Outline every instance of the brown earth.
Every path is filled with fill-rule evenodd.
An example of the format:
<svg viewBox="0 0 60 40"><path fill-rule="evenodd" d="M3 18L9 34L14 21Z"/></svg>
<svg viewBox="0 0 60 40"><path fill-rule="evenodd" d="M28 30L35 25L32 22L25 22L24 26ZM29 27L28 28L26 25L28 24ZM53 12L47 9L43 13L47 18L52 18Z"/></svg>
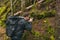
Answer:
<svg viewBox="0 0 60 40"><path fill-rule="evenodd" d="M55 27L55 17L49 17L51 18L47 18L39 20L35 23L34 21L33 26L34 24L33 28L37 31L42 31L42 29L41 29L44 24L44 20L48 19L49 24L53 27Z"/></svg>
<svg viewBox="0 0 60 40"><path fill-rule="evenodd" d="M44 23L44 20L46 19L40 19L42 20L38 20L34 22L33 23L33 29L36 31L42 32L43 34L44 30L43 28L42 30L42 27ZM0 40L6 40L7 37L6 36L5 32L5 28L0 27ZM55 17L49 17L51 18L46 18L48 19L51 26L54 27L55 27ZM30 37L32 38L31 35Z"/></svg>

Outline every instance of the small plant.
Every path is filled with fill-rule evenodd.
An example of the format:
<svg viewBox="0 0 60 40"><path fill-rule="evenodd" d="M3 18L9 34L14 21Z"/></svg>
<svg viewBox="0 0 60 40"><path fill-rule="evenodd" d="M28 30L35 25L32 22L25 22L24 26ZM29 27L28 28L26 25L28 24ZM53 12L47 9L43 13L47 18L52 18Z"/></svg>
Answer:
<svg viewBox="0 0 60 40"><path fill-rule="evenodd" d="M40 13L36 13L32 12L31 15L31 17L34 17L36 19L42 19L48 17L54 17L56 13L56 11L55 10L51 10L49 11L44 11Z"/></svg>
<svg viewBox="0 0 60 40"><path fill-rule="evenodd" d="M45 34L42 36L43 38L45 38L46 40L55 40L55 37L54 36L55 36L55 29L50 25L49 20L47 19L44 20L44 26L45 26ZM45 35L45 36L44 35ZM46 38L47 38L47 39Z"/></svg>

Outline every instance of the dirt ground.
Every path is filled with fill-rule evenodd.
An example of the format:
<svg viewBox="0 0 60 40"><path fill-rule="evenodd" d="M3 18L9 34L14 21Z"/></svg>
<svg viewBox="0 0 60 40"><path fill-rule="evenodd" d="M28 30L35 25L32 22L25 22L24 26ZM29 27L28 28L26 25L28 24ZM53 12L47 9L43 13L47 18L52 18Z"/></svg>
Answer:
<svg viewBox="0 0 60 40"><path fill-rule="evenodd" d="M45 19L40 19L42 20L39 20L35 23L33 25L34 30L36 31L43 32L44 29L41 29L43 22ZM5 28L0 27L0 40L6 40ZM55 25L55 17L52 17L48 18L50 24L54 27Z"/></svg>

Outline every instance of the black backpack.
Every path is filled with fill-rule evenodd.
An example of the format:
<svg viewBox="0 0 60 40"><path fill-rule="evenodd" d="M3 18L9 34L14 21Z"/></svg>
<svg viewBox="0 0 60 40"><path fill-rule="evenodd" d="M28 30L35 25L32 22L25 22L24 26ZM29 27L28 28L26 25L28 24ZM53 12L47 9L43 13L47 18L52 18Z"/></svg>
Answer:
<svg viewBox="0 0 60 40"><path fill-rule="evenodd" d="M17 16L11 16L7 18L6 23L6 32L7 36L11 37L14 33L15 29L16 30L18 22L22 19Z"/></svg>

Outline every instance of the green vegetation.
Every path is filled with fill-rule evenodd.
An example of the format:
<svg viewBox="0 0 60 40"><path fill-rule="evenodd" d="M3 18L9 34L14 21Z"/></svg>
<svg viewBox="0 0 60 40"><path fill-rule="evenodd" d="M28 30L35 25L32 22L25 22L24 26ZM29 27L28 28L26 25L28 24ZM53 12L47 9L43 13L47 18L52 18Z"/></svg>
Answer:
<svg viewBox="0 0 60 40"><path fill-rule="evenodd" d="M57 4L55 3L55 0L45 0L41 4L36 4L37 1L36 0L35 1L33 0L33 1L30 0L30 1L29 0L26 0L26 3L25 3L25 8L24 8L24 11L26 7L27 7L33 4L34 6L32 8L27 11L30 13L31 17L33 17L34 18L34 21L33 21L33 29L32 29L32 32L33 34L30 34L29 32L25 32L22 38L22 40L29 40L30 39L30 40L39 40L40 38L41 40L55 40L55 30L53 26L50 25L49 20L47 18L52 18L52 17L55 17L55 14L56 14L56 10L55 10L55 4ZM10 13L11 13L11 2L9 0L4 0L0 2L0 25L1 27L6 27L4 22L6 20L6 18L10 16ZM21 1L20 0L17 0L17 1L13 0L13 5L12 5L12 8L13 8L13 13L15 13L21 10L22 8L21 8ZM40 31L34 31L34 28L35 26L34 25L36 24L37 25L38 22L41 22L39 20L44 19L44 21L41 28L43 29L43 32L40 32ZM7 40L7 37L6 37L6 40ZM31 37L29 37L31 35ZM14 3L14 2L16 2ZM35 19L37 19L35 20ZM43 21L43 20L42 21ZM41 24L41 23L40 23ZM37 27L37 26L36 26Z"/></svg>
<svg viewBox="0 0 60 40"><path fill-rule="evenodd" d="M44 11L40 13L37 12L37 13L32 12L31 15L31 17L34 17L36 19L40 19L48 17L54 17L56 13L56 11L55 10L52 10L48 11Z"/></svg>

